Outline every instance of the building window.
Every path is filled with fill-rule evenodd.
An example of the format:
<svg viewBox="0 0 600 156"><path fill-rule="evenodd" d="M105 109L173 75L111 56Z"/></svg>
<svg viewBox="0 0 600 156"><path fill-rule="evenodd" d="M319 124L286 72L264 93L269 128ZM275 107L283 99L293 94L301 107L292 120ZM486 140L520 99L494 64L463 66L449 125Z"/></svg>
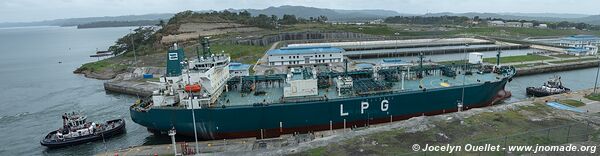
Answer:
<svg viewBox="0 0 600 156"><path fill-rule="evenodd" d="M330 57L332 57L332 54L330 54Z"/></svg>
<svg viewBox="0 0 600 156"><path fill-rule="evenodd" d="M282 55L281 59L284 59Z"/></svg>

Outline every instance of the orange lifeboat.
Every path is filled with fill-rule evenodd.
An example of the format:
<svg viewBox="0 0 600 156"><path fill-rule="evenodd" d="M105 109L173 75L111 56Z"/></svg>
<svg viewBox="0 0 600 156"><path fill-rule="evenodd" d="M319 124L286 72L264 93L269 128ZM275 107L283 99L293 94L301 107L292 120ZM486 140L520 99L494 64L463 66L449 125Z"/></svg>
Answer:
<svg viewBox="0 0 600 156"><path fill-rule="evenodd" d="M198 84L194 84L192 85L186 85L185 87L185 91L190 92L197 92L201 91L201 86Z"/></svg>

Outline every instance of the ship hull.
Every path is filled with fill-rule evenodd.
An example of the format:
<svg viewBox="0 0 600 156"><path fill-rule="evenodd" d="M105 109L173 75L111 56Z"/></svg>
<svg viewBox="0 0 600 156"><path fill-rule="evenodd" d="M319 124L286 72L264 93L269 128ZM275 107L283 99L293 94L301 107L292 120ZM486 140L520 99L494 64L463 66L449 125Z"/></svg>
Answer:
<svg viewBox="0 0 600 156"><path fill-rule="evenodd" d="M221 108L195 109L153 108L146 111L141 111L130 109L131 116L133 121L154 131L163 132L175 128L178 134L194 136L194 130L192 118L193 111L196 119L196 128L199 139L206 140L252 137L263 138L277 137L283 134L298 133L336 129L368 126L373 124L384 123L407 119L413 117L427 115L434 115L458 111L457 103L462 97L463 88L459 86L420 91L411 91L338 99L323 101L277 104L254 106L234 106ZM497 81L465 86L464 91L465 101L462 108L464 110L473 108L489 106L511 95L503 89L510 78L506 78Z"/></svg>

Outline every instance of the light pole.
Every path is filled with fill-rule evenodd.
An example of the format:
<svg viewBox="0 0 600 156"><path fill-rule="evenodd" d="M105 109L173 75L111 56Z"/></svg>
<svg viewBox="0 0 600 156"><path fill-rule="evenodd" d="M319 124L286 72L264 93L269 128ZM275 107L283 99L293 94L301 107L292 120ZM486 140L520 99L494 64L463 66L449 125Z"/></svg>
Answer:
<svg viewBox="0 0 600 156"><path fill-rule="evenodd" d="M168 133L168 134L171 138L173 147L174 155L178 155L176 148L176 143L175 139L176 131L173 126L173 129L169 130Z"/></svg>
<svg viewBox="0 0 600 156"><path fill-rule="evenodd" d="M195 116L194 106L192 101L192 97L191 88L188 92L188 96L189 104L191 105L192 115L194 131L195 141L195 152L196 154L199 149L197 133L196 123ZM189 72L189 63L190 62L186 61L186 72L188 81L188 85L190 85L191 82Z"/></svg>
<svg viewBox="0 0 600 156"><path fill-rule="evenodd" d="M130 28L131 33L132 31L130 39L131 41L132 49L134 57L134 67L137 68L137 58L135 48L134 41L135 31L131 29Z"/></svg>
<svg viewBox="0 0 600 156"><path fill-rule="evenodd" d="M599 64L597 72L594 86L593 93L594 94L596 94L598 80L600 72L600 62L599 60Z"/></svg>
<svg viewBox="0 0 600 156"><path fill-rule="evenodd" d="M462 106L464 105L465 87L466 83L465 84L466 78L466 72L468 60L467 55L467 50L468 44L465 44L464 54L464 58L465 62L464 63L463 73L461 74L463 74L462 91L461 100L461 104L459 106L462 110Z"/></svg>

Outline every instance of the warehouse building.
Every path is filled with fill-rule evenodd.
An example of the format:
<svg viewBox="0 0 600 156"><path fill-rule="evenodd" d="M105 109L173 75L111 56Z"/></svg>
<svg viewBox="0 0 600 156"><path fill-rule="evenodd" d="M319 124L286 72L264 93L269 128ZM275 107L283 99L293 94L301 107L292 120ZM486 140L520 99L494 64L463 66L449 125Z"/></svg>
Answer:
<svg viewBox="0 0 600 156"><path fill-rule="evenodd" d="M583 48L587 46L599 46L600 44L600 38L592 35L572 35L574 36L570 36L562 38L558 44L558 45L575 48Z"/></svg>
<svg viewBox="0 0 600 156"><path fill-rule="evenodd" d="M245 64L233 62L232 61L229 65L229 68L230 76L249 76L249 70L250 66L249 64Z"/></svg>
<svg viewBox="0 0 600 156"><path fill-rule="evenodd" d="M328 46L300 46L296 47L288 47L277 49L267 51L268 59L268 63L270 66L289 65L296 65L319 64L325 64L339 62L343 62L343 57L344 49Z"/></svg>

